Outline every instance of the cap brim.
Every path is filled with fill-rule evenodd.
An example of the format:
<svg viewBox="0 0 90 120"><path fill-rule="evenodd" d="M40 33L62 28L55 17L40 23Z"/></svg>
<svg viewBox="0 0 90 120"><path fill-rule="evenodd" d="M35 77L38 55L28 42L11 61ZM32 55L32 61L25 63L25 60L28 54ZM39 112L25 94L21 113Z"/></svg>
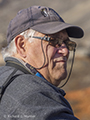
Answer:
<svg viewBox="0 0 90 120"><path fill-rule="evenodd" d="M78 38L82 38L84 36L84 32L83 31L80 27L69 24L62 22L56 21L54 22L49 22L35 25L31 27L33 29L39 32L46 34L53 34L65 29L66 29L67 33L68 33L69 37Z"/></svg>

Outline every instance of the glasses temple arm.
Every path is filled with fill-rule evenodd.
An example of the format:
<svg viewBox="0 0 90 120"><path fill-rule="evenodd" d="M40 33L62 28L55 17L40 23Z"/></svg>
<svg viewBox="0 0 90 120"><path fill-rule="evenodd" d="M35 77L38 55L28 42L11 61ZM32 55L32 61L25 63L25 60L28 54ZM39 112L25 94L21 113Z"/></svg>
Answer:
<svg viewBox="0 0 90 120"><path fill-rule="evenodd" d="M33 36L32 38L40 39L43 40L50 41L50 37L49 37L45 35L44 37Z"/></svg>

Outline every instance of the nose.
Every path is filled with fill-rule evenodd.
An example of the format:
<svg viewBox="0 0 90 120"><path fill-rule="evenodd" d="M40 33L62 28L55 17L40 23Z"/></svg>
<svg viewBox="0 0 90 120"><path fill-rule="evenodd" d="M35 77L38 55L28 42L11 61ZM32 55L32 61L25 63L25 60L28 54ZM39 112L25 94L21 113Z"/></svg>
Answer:
<svg viewBox="0 0 90 120"><path fill-rule="evenodd" d="M69 55L69 51L65 44L63 43L60 47L56 48L58 49L58 53L61 54L63 54L63 56L68 56Z"/></svg>

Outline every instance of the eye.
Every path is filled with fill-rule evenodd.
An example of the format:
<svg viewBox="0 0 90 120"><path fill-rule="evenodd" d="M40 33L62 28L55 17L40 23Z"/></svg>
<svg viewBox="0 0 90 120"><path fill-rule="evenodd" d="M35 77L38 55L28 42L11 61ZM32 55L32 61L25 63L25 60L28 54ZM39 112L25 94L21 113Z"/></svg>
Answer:
<svg viewBox="0 0 90 120"><path fill-rule="evenodd" d="M59 42L60 41L56 40L54 42L55 45L59 44Z"/></svg>
<svg viewBox="0 0 90 120"><path fill-rule="evenodd" d="M55 39L54 38L50 38L49 43L50 45L55 46Z"/></svg>
<svg viewBox="0 0 90 120"><path fill-rule="evenodd" d="M65 40L64 42L69 50L71 51L75 49L76 47L76 43L75 42L68 39L69 40Z"/></svg>

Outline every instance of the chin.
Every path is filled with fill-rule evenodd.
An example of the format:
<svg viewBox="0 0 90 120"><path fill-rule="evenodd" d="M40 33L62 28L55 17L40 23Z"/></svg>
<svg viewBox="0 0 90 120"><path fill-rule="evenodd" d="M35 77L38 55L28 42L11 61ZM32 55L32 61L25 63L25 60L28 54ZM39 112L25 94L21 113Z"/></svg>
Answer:
<svg viewBox="0 0 90 120"><path fill-rule="evenodd" d="M64 73L63 77L62 75L62 80L63 80L67 77L67 73L68 72Z"/></svg>
<svg viewBox="0 0 90 120"><path fill-rule="evenodd" d="M67 72L64 72L64 74L63 72L61 76L60 74L57 78L58 81L60 81L64 80L67 76Z"/></svg>
<svg viewBox="0 0 90 120"><path fill-rule="evenodd" d="M56 79L56 82L54 84L57 88L63 80L66 80L64 79L68 76L67 75L63 75L65 76L62 76Z"/></svg>

